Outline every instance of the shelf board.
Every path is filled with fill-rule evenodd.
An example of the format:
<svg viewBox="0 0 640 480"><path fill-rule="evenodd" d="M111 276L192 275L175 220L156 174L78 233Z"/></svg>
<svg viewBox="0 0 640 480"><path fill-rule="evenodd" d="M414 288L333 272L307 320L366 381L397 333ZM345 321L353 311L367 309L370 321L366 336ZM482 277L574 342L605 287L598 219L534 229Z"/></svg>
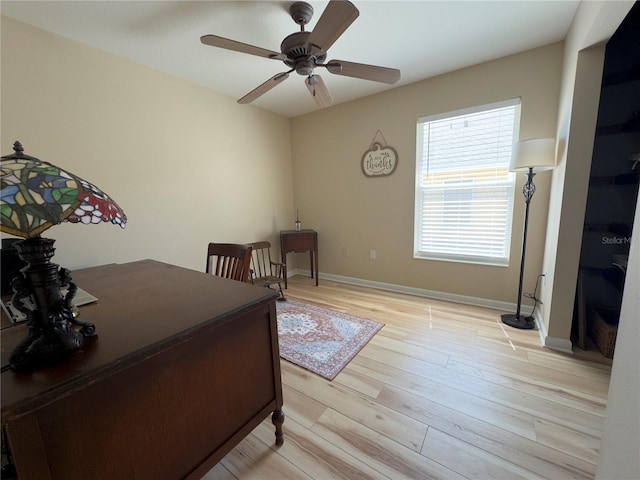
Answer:
<svg viewBox="0 0 640 480"><path fill-rule="evenodd" d="M609 176L603 176L591 177L589 183L590 186L599 186L622 185L635 185L640 183L640 172L631 172L631 173Z"/></svg>
<svg viewBox="0 0 640 480"><path fill-rule="evenodd" d="M630 236L632 232L632 225L628 224L612 223L585 223L584 230L586 232L593 232L610 233L622 236Z"/></svg>

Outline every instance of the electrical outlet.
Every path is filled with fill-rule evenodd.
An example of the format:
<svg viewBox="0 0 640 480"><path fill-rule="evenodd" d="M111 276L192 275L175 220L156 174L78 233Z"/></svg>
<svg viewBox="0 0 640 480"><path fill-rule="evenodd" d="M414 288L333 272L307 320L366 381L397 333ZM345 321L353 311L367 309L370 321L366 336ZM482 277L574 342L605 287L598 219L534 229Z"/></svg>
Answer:
<svg viewBox="0 0 640 480"><path fill-rule="evenodd" d="M376 250L372 249L370 251L370 259L372 259L372 260L376 259Z"/></svg>
<svg viewBox="0 0 640 480"><path fill-rule="evenodd" d="M348 257L348 250L345 246L345 249L344 247L342 253L344 257Z"/></svg>

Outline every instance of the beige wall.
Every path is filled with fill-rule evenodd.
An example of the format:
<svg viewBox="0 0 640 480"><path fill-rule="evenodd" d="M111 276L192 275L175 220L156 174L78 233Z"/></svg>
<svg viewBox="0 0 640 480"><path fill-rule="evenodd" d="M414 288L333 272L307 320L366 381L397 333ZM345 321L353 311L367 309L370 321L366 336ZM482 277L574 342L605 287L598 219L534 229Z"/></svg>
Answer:
<svg viewBox="0 0 640 480"><path fill-rule="evenodd" d="M250 106L241 106L231 99L172 77L6 18L2 17L1 85L2 91L0 152L4 155L11 153L14 140L21 140L27 153L65 168L95 184L113 197L127 213L130 222L125 230L109 224L94 226L63 224L46 231L44 235L57 240L55 262L72 269L101 264L151 258L200 270L204 269L206 246L209 241L247 242L263 239L277 240L276 231L289 227L293 213L293 187L288 119Z"/></svg>
<svg viewBox="0 0 640 480"><path fill-rule="evenodd" d="M295 206L299 209L303 227L318 229L320 241L320 271L324 273L511 303L517 300L518 281L524 211L521 189L525 176L518 177L509 268L417 259L413 258L413 222L415 173L416 122L419 117L518 97L522 98L520 139L555 136L562 60L562 44L555 44L423 81L380 94L292 119L292 149L294 170ZM537 192L531 205L525 284L525 292L533 291L536 277L541 271L550 179L547 171L536 176ZM397 150L399 161L396 171L389 177L368 178L363 175L360 161L379 129L388 144ZM369 260L369 249L377 250L377 260Z"/></svg>
<svg viewBox="0 0 640 480"><path fill-rule="evenodd" d="M250 241L265 237L277 242L276 231L293 226L294 206L299 209L303 225L320 231L320 270L325 273L512 303L516 301L524 204L520 197L523 175L517 182L510 267L506 268L412 259L416 119L421 116L522 96L521 138L554 136L557 128L561 146L567 137L578 49L589 39L603 40L593 35L594 25L617 24L608 11L633 2L588 2L579 9L568 47L557 44L490 62L293 119L288 120L149 69L2 17L2 154L10 153L12 140L21 139L29 153L67 168L99 185L122 205L130 219L126 231L110 225L91 226L61 225L46 233L57 240L56 261L71 268L150 257L201 270L203 245L210 241ZM574 295L553 277L560 267L555 263L580 247L569 243L560 251L557 247L562 215L571 219L571 200L563 204L564 162L555 172L544 265L542 261L552 173L542 172L536 178L537 192L532 202L524 291L533 290L536 275L544 271L551 280L542 288L546 326L560 336L567 336L566 310ZM378 131L399 153L399 167L391 177L365 178L359 161ZM566 312L549 322L549 311L553 305ZM171 200L171 188L188 196L183 200ZM369 260L369 249L377 250L377 260ZM557 115L561 85L563 107Z"/></svg>

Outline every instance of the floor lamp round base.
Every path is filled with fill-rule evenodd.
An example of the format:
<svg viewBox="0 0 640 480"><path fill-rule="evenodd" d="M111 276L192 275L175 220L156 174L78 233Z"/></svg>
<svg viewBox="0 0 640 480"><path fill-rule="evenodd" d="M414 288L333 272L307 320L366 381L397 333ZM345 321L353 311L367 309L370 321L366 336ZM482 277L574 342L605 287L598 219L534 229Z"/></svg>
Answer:
<svg viewBox="0 0 640 480"><path fill-rule="evenodd" d="M534 329L536 325L533 317L528 317L521 315L519 317L515 314L502 314L501 317L503 323L512 327L520 329Z"/></svg>

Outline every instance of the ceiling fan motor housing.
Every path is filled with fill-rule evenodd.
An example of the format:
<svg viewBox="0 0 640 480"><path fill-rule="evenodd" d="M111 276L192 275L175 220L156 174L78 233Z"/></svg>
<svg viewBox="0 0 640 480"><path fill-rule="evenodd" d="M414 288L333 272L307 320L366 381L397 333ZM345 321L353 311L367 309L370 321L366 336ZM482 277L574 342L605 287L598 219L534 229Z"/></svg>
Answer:
<svg viewBox="0 0 640 480"><path fill-rule="evenodd" d="M307 38L311 32L295 32L285 38L281 44L281 51L287 58L283 61L289 67L295 69L298 74L306 76L311 75L316 64L324 62L326 58L326 53L316 56L311 55L311 53L306 47Z"/></svg>
<svg viewBox="0 0 640 480"><path fill-rule="evenodd" d="M290 14L295 23L299 24L301 26L306 25L312 17L314 11L312 6L305 2L295 2L290 6L289 11Z"/></svg>

